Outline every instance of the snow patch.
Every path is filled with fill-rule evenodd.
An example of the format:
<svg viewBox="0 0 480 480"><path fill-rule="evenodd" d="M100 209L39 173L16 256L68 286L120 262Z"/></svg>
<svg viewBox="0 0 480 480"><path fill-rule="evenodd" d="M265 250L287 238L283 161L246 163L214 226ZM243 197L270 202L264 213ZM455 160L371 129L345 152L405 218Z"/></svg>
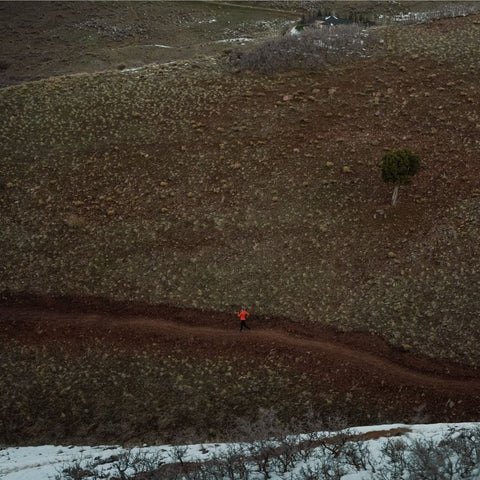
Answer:
<svg viewBox="0 0 480 480"><path fill-rule="evenodd" d="M243 37L237 37L239 38L234 38L219 40L215 42L218 43L230 43L237 42L242 43L252 41L252 39L251 38Z"/></svg>
<svg viewBox="0 0 480 480"><path fill-rule="evenodd" d="M93 461L98 465L97 470L107 478L114 475L113 464L115 456L130 451L119 446L96 446L92 447L84 446L60 446L47 445L36 447L17 447L0 449L0 479L5 480L51 480L68 466L77 463L86 464ZM355 427L343 431L349 435L360 435L375 432L403 429L408 432L399 437L409 442L413 442L418 439L432 440L438 442L447 434L453 431L460 433L471 429L480 428L480 423L449 423L447 424L435 424L413 425L399 424ZM204 461L229 449L233 444L203 444L180 447L185 451L183 462ZM150 446L137 447L132 450L132 454L151 455L160 455L167 461L175 457L175 446ZM385 436L377 439L366 440L362 441L368 448L371 459L376 466L381 465L385 460L382 452L382 448L388 440ZM271 480L282 480L286 478L295 478L295 474L300 474L302 468L313 467L313 461L319 458L320 452L312 459L299 462L291 472L292 476L285 476L275 472L271 472ZM350 470L342 476L342 480L365 480L374 478L373 472L368 470L358 471ZM319 432L324 436L334 436L343 432ZM252 470L252 480L257 478L256 473ZM301 441L303 434L295 438Z"/></svg>
<svg viewBox="0 0 480 480"><path fill-rule="evenodd" d="M217 22L218 21L214 18L207 20L201 20L197 22L196 23L200 24L209 23L209 24Z"/></svg>
<svg viewBox="0 0 480 480"><path fill-rule="evenodd" d="M148 45L144 45L144 47L150 47L163 48L170 49L174 47L172 47L167 45L159 44L150 44Z"/></svg>

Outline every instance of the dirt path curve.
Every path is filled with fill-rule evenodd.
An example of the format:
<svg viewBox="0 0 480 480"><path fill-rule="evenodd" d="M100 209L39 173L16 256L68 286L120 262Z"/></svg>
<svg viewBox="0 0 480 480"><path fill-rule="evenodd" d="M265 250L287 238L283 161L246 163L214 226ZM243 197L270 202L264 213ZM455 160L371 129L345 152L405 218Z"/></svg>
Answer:
<svg viewBox="0 0 480 480"><path fill-rule="evenodd" d="M443 389L447 388L468 393L475 391L480 392L480 378L460 378L443 375L436 373L426 373L401 365L381 356L361 350L357 347L342 344L338 341L302 338L295 337L286 332L269 329L257 329L239 334L233 321L231 327L213 328L206 326L194 326L177 323L164 319L130 318L128 322L128 328L143 331L149 335L159 334L189 338L194 340L205 339L212 343L225 342L238 342L252 344L268 345L272 348L285 347L296 350L300 355L314 356L319 353L326 355L337 362L343 364L347 363L367 370L374 371L383 376L395 377L399 383L417 385L434 389ZM118 322L112 318L111 323L111 328L120 328L125 321ZM91 323L96 323L98 319L90 319ZM83 321L89 321L83 317Z"/></svg>
<svg viewBox="0 0 480 480"><path fill-rule="evenodd" d="M251 319L252 331L239 332L235 315L162 307L153 312L134 312L122 309L77 309L55 304L52 309L45 306L0 306L0 343L14 340L23 344L54 348L66 344L73 353L95 344L107 349L110 344L128 351L153 349L162 354L183 354L198 357L225 356L263 361L267 358L292 367L303 373L307 373L319 391L335 390L357 394L391 404L396 402L411 406L426 403L432 408L439 409L452 415L452 419L477 420L480 409L480 376L477 370L417 357L393 348L378 338L359 333L340 333L329 329L296 324L284 319Z"/></svg>

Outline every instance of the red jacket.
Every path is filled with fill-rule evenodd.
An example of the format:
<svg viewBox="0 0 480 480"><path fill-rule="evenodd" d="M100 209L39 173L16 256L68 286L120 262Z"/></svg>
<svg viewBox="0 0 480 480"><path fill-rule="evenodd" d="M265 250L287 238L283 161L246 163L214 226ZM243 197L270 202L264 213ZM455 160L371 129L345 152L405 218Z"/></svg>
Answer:
<svg viewBox="0 0 480 480"><path fill-rule="evenodd" d="M237 314L241 321L245 321L249 314L246 310L243 310Z"/></svg>

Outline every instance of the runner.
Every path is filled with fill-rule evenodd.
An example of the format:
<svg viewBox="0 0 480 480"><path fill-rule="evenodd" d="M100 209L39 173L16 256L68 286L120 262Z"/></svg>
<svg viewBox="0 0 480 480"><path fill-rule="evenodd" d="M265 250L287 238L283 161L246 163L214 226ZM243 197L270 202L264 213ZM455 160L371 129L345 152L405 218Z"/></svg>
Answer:
<svg viewBox="0 0 480 480"><path fill-rule="evenodd" d="M249 330L250 330L250 328L246 323L246 319L248 318L250 314L244 309L242 309L237 315L240 319L240 331L242 331L244 327L245 328Z"/></svg>

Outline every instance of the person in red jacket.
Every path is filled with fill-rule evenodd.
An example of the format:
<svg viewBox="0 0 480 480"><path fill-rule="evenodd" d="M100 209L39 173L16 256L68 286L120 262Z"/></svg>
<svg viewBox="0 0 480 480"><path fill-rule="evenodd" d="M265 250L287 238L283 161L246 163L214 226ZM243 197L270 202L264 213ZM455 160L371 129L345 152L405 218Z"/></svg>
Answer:
<svg viewBox="0 0 480 480"><path fill-rule="evenodd" d="M242 331L244 327L245 328L249 330L250 330L250 327L246 324L246 320L249 316L250 315L249 312L244 309L242 309L237 315L240 319L240 331Z"/></svg>

